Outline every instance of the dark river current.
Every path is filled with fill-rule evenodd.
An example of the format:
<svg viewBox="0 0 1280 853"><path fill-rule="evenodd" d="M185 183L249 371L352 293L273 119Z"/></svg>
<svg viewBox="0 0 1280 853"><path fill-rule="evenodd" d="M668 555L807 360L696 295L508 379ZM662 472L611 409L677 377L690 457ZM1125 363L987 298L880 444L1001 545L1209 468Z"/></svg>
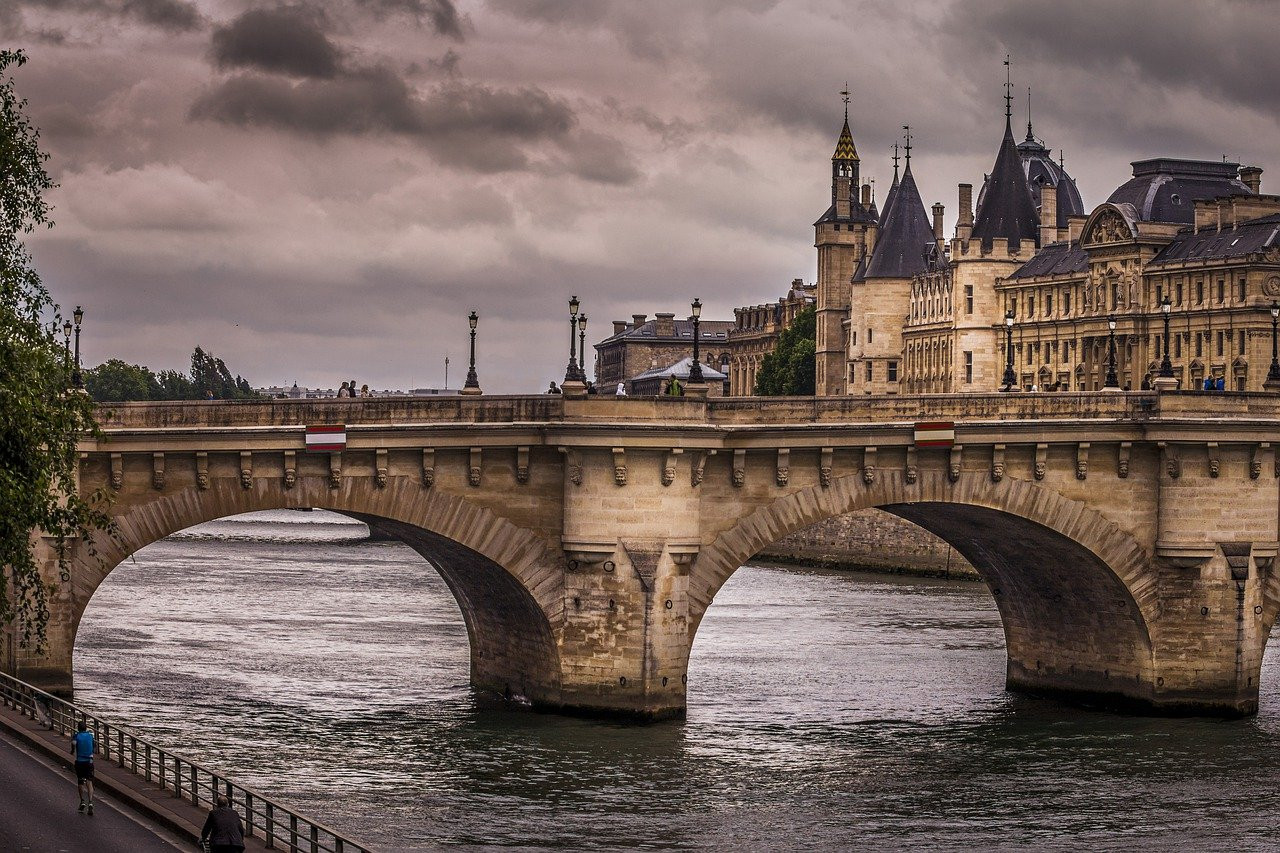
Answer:
<svg viewBox="0 0 1280 853"><path fill-rule="evenodd" d="M461 615L439 575L407 546L363 541L365 527L335 514L280 511L224 519L155 543L116 569L93 599L80 630L75 659L77 701L381 850L431 850L446 846L578 849L830 850L869 849L1276 850L1280 778L1280 666L1273 644L1264 662L1261 715L1237 722L1121 716L1005 693L1003 635L992 600L982 584L751 565L734 574L706 615L691 656L687 721L637 726L477 708L468 686L468 647Z"/></svg>

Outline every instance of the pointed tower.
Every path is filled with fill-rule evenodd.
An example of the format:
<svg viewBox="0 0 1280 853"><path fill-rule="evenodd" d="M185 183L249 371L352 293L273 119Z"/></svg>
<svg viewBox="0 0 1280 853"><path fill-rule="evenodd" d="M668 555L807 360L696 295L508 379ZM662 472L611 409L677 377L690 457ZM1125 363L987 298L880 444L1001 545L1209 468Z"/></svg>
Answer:
<svg viewBox="0 0 1280 853"><path fill-rule="evenodd" d="M1035 254L1039 241L1039 219L1011 128L1011 83L1006 79L1006 125L996 161L982 194L972 226L967 225L967 206L971 187L963 183L960 188L960 221L950 252L952 302L954 306L953 379L952 390L962 392L989 392L1000 388L1004 358L1004 316L1007 306L995 283L1007 277Z"/></svg>
<svg viewBox="0 0 1280 853"><path fill-rule="evenodd" d="M847 87L841 93L845 106L845 118L832 158L832 186L830 206L820 219L814 223L817 266L816 394L820 396L847 394L846 361L847 357L845 328L849 320L852 279L875 239L877 217L873 214L868 186L864 198L859 175L859 159L848 121L849 93Z"/></svg>
<svg viewBox="0 0 1280 853"><path fill-rule="evenodd" d="M1038 245L1038 218L1035 205L1011 129L1011 111L1007 106L1005 131L992 172L988 178L980 201L971 237L981 241L984 249L990 251L993 239L1006 238L1011 251L1019 251L1026 240L1033 247Z"/></svg>
<svg viewBox="0 0 1280 853"><path fill-rule="evenodd" d="M861 275L855 280L852 288L849 355L850 369L850 393L897 394L902 376L903 324L910 311L912 278L930 268L929 258L936 255L936 239L911 170L911 148L909 127L906 134L906 166L900 182L896 181L880 223L874 248Z"/></svg>
<svg viewBox="0 0 1280 853"><path fill-rule="evenodd" d="M883 209L880 213L879 222L883 224L888 221L888 217L896 197L900 181L899 176L899 145L895 142L893 156L894 174L892 183L890 188L886 194Z"/></svg>

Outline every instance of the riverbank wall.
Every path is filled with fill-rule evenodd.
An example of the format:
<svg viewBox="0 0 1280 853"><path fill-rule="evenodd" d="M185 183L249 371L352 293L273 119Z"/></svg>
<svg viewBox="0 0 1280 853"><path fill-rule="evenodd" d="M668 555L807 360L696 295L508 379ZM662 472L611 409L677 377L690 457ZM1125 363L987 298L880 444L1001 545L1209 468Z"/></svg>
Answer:
<svg viewBox="0 0 1280 853"><path fill-rule="evenodd" d="M784 537L759 553L760 558L785 564L840 569L898 573L919 576L978 579L978 574L967 560L944 541L915 524L878 509L869 509L829 519Z"/></svg>

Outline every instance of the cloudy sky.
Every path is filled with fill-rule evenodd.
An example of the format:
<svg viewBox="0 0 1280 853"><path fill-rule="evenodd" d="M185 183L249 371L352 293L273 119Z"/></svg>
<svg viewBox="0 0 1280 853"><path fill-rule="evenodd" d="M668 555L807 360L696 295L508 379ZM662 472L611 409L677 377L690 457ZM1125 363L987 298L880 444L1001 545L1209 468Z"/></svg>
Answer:
<svg viewBox="0 0 1280 853"><path fill-rule="evenodd" d="M185 367L194 344L213 350L252 382L333 386L348 376L377 388L440 386L447 354L454 388L465 373L467 311L480 313L479 373L487 392L537 391L564 373L568 295L580 295L597 341L614 319L707 303L706 317L730 317L733 306L774 300L794 277L815 277L812 223L828 204L830 156L841 121L840 89L849 81L852 125L865 176L876 177L880 197L892 176L890 150L904 123L914 127L914 168L926 204L942 200L953 227L957 181L981 182L1002 133L1004 55L1013 54L1017 135L1025 133L1025 87L1032 86L1035 134L1064 155L1089 207L1126 179L1130 160L1160 155L1235 159L1264 167L1264 191L1280 183L1280 52L1274 48L1274 9L1263 1L1187 0L1154 5L1144 0L1002 0L915 2L828 0L322 0L281 4L259 0L6 0L0 4L0 46L26 48L31 61L15 75L52 158L56 228L32 240L37 263L57 301L86 306L85 362L118 357L155 368Z"/></svg>

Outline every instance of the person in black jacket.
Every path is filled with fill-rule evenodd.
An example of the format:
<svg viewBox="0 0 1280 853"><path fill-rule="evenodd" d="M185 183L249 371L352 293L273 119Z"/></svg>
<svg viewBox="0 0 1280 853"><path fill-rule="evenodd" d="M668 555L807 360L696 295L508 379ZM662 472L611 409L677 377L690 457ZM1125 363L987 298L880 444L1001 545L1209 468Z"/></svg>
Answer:
<svg viewBox="0 0 1280 853"><path fill-rule="evenodd" d="M221 795L216 799L216 807L210 811L201 833L201 843L209 842L212 853L242 853L245 848L242 822L240 817L231 806L228 797Z"/></svg>

